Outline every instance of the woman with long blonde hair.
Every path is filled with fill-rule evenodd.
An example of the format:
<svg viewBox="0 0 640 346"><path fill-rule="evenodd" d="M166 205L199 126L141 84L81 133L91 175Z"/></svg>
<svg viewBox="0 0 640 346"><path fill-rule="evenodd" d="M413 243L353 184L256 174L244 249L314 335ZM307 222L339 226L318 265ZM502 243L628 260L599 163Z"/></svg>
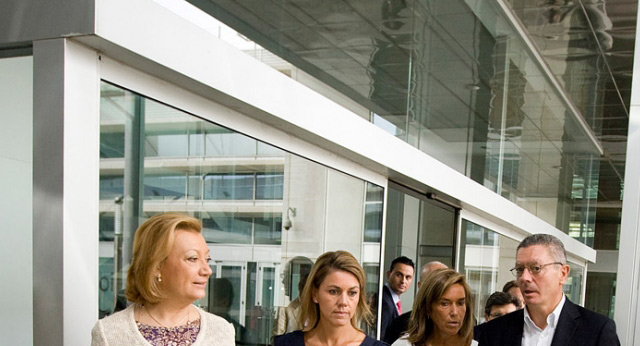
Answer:
<svg viewBox="0 0 640 346"><path fill-rule="evenodd" d="M312 345L371 346L381 346L385 344L366 335L358 326L361 319L371 321L371 313L362 293L365 287L365 275L364 271L356 259L349 253L345 251L326 252L318 258L309 275L301 296L300 330L275 337L274 346L308 346Z"/></svg>

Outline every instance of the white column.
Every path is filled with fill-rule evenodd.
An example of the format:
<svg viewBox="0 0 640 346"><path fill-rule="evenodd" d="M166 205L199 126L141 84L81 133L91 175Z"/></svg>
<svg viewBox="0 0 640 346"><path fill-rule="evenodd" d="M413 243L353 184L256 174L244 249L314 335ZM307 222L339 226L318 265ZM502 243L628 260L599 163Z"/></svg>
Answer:
<svg viewBox="0 0 640 346"><path fill-rule="evenodd" d="M622 345L629 345L640 344L640 310L638 304L638 300L640 280L640 222L639 218L640 204L640 35L636 35L636 41L634 57L634 72L632 82L632 90L626 159L623 202L618 267L615 302L615 313L614 317Z"/></svg>
<svg viewBox="0 0 640 346"><path fill-rule="evenodd" d="M90 345L90 331L98 316L98 212L99 190L99 74L97 53L66 39L55 39L34 42L33 163L33 289L34 345Z"/></svg>

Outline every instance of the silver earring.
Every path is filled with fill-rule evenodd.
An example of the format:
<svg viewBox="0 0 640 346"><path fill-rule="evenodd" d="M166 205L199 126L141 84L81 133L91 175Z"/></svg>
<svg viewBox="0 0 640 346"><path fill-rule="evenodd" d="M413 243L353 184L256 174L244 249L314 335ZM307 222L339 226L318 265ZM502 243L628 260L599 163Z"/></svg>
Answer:
<svg viewBox="0 0 640 346"><path fill-rule="evenodd" d="M157 277L157 281L160 282L162 282L162 279L160 273Z"/></svg>

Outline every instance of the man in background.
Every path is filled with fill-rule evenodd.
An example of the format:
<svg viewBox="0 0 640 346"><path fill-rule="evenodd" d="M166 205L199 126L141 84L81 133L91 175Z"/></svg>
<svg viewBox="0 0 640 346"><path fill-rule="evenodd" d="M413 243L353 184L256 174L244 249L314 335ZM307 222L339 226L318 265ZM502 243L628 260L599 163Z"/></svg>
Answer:
<svg viewBox="0 0 640 346"><path fill-rule="evenodd" d="M505 315L517 310L521 308L519 300L515 297L508 293L498 291L491 294L487 301L485 305L485 322L487 322L494 319Z"/></svg>
<svg viewBox="0 0 640 346"><path fill-rule="evenodd" d="M516 280L512 280L505 283L505 284L502 290L502 292L508 293L517 298L520 304L520 308L524 307L524 299Z"/></svg>
<svg viewBox="0 0 640 346"><path fill-rule="evenodd" d="M386 330L392 320L402 314L402 306L400 297L410 286L414 276L415 265L413 261L405 256L401 256L393 260L391 264L390 269L387 273L387 282L383 288L383 297L381 315L381 339L384 340Z"/></svg>

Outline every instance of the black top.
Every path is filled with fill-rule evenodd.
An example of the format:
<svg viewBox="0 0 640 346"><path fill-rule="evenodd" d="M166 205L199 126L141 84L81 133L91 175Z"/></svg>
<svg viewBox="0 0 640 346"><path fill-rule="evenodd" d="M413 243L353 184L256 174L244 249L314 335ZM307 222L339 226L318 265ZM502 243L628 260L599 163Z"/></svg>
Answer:
<svg viewBox="0 0 640 346"><path fill-rule="evenodd" d="M297 330L286 334L275 337L273 345L276 346L304 346L304 334L301 330ZM360 346L388 346L387 344L381 341L372 338L366 335L364 340Z"/></svg>
<svg viewBox="0 0 640 346"><path fill-rule="evenodd" d="M402 334L406 332L408 328L408 324L411 316L411 311L407 311L409 312L404 313L391 321L384 334L384 338L381 339L390 345L394 343Z"/></svg>

